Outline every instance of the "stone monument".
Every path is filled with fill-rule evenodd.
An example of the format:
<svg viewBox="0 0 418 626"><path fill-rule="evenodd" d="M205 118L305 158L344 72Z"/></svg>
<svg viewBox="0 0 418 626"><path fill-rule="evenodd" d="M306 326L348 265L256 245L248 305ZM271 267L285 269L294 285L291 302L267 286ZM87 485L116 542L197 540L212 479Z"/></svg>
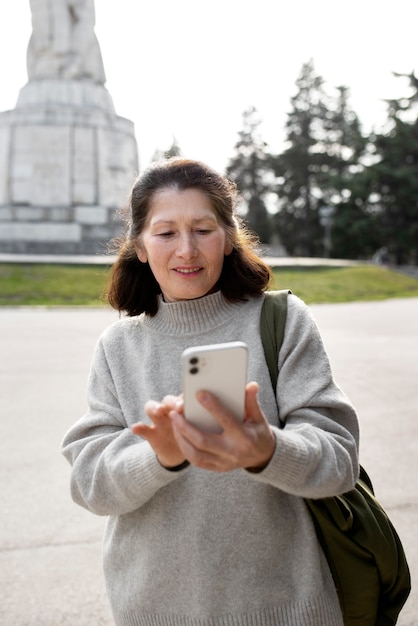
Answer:
<svg viewBox="0 0 418 626"><path fill-rule="evenodd" d="M87 254L104 253L107 241L120 232L121 226L117 210L125 205L129 190L138 170L138 157L133 122L116 115L112 99L104 85L106 80L100 48L94 31L95 19L94 0L30 0L32 16L32 32L27 51L28 82L20 91L15 109L0 113L0 252L62 254Z"/></svg>

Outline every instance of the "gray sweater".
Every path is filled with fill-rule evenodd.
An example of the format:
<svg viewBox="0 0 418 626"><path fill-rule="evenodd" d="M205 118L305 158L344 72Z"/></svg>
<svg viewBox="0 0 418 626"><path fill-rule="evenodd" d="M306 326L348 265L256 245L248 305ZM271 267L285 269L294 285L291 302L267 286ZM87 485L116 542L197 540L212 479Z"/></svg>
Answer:
<svg viewBox="0 0 418 626"><path fill-rule="evenodd" d="M166 304L161 301L157 315L121 319L105 331L96 345L88 388L88 412L66 433L62 451L73 467L71 489L74 500L94 513L109 516L104 542L104 568L108 593L117 626L343 626L335 588L303 498L321 498L352 489L358 473L358 424L354 409L335 382L317 327L305 303L290 294L284 342L279 357L279 375L276 395L285 427L278 429L278 413L260 338L259 321L262 297L231 305L219 292L197 300ZM148 399L161 400L164 395L181 393L179 358L185 347L234 340L246 342L249 348L249 379L260 382L259 402L273 429L278 444L269 465L260 474L237 470L226 473L207 472L191 466L176 473L161 467L148 443L131 433L130 426L140 420L148 420L143 407Z"/></svg>

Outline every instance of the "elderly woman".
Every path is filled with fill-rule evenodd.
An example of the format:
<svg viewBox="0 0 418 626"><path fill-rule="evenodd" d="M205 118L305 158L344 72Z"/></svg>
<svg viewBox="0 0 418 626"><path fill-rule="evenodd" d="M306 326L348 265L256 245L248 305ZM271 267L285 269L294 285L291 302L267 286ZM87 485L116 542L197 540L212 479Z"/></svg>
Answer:
<svg viewBox="0 0 418 626"><path fill-rule="evenodd" d="M279 355L278 389L272 388L260 338L260 311L271 274L267 265L255 254L254 241L236 215L237 192L233 183L200 162L177 158L153 165L136 180L131 193L129 224L110 278L108 298L113 307L128 314L103 332L95 351L88 388L88 412L66 434L62 451L72 465L72 494L75 501L96 514L109 516L104 544L104 567L108 593L117 626L273 626L343 626L336 590L303 498L327 497L352 489L358 475L358 423L353 407L333 380L329 362L316 326L304 302L289 294L285 336ZM185 347L232 341L244 341L250 350L244 421L239 421L222 406L214 395L203 393L198 398L224 430L221 434L203 433L184 418L181 393L180 358Z"/></svg>

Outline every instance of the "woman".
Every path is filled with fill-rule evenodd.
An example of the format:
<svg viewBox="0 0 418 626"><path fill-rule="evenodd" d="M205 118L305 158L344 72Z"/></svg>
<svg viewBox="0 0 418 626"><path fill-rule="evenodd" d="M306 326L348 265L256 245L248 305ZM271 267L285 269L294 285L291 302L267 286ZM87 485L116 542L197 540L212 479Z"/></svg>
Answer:
<svg viewBox="0 0 418 626"><path fill-rule="evenodd" d="M113 307L128 314L104 332L96 347L88 388L89 411L66 435L62 451L72 465L72 494L75 501L95 513L109 516L104 545L104 571L116 625L188 626L265 625L343 626L335 588L303 498L319 498L347 491L354 486L358 471L358 426L355 411L334 381L320 335L305 304L290 294L285 336L279 356L279 376L276 395L272 388L259 333L260 310L271 275L268 266L254 253L254 242L235 215L237 196L234 184L201 163L180 158L153 165L140 176L132 188L129 225L111 276L108 297ZM246 342L249 349L249 374L244 421L239 423L214 397L203 390L199 399L223 428L222 434L203 433L183 419L179 359L186 347L234 340ZM279 429L277 404L286 426Z"/></svg>

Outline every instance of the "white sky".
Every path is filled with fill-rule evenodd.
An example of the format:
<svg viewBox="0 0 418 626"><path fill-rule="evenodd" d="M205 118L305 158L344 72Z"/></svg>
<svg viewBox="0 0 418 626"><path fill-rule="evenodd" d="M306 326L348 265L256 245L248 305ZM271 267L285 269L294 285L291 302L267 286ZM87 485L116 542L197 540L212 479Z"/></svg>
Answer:
<svg viewBox="0 0 418 626"><path fill-rule="evenodd" d="M359 116L365 130L379 129L385 118L384 99L407 94L406 82L392 77L392 72L409 73L418 69L418 47L417 40L418 0L281 0L145 0L96 0L96 30L106 70L107 84L118 114L134 121L142 166L147 165L156 149L167 149L175 135L184 155L201 159L222 170L234 152L234 145L242 125L242 112L250 105L256 106L263 120L262 135L271 148L279 150L283 139L286 116L302 64L313 58L316 70L330 86L345 85L350 88L352 106ZM29 0L0 0L0 112L14 108L20 88L27 82L26 51L31 31Z"/></svg>

